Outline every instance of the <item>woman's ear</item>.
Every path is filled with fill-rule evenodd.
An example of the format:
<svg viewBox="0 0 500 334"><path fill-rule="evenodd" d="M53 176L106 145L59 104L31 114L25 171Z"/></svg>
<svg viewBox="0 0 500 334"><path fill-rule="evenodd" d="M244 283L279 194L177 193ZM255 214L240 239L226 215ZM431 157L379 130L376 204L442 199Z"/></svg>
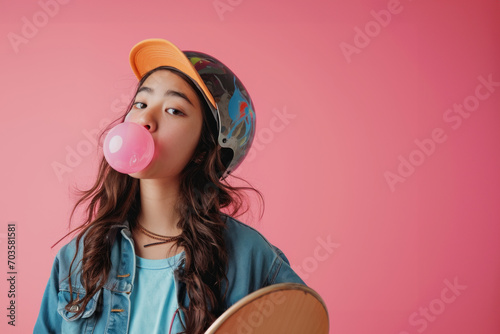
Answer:
<svg viewBox="0 0 500 334"><path fill-rule="evenodd" d="M203 160L205 157L205 152L203 152L197 156L193 161L197 164L200 164Z"/></svg>

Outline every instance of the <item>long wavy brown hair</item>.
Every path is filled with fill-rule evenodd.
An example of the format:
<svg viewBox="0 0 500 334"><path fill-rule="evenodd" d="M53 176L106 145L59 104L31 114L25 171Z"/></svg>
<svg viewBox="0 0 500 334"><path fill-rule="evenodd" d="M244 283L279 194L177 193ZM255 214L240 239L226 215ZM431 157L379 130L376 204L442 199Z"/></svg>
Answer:
<svg viewBox="0 0 500 334"><path fill-rule="evenodd" d="M248 199L245 190L253 190L264 204L263 195L243 179L232 174L228 177L237 178L249 186L231 186L225 178L221 182L220 178L231 157L218 144L216 124L201 94L191 81L182 73L167 67L159 67L149 72L139 81L133 98L130 102L125 113L103 130L99 136L99 144L104 134L118 122L123 122L127 114L132 108L137 92L149 75L160 69L172 71L188 82L197 94L203 109L203 124L200 139L192 160L185 166L180 175L180 193L176 206L181 218L177 225L183 231L180 239L175 242L174 247L183 247L185 254L183 262L175 271L175 275L185 290L189 299L189 304L186 308L180 300L179 307L184 312L186 320L184 333L189 334L203 333L224 310L224 303L227 291L222 291L222 282L227 280L226 273L228 258L224 240L225 223L222 219L221 211L236 218L249 210ZM80 306L74 317L82 313L90 300L107 282L111 266L110 254L115 235L127 218L132 230L135 225L136 219L141 209L139 180L118 172L112 168L102 156L95 184L85 191L76 188L79 198L71 211L70 222L78 206L86 204L84 222L60 239L53 247L68 235L79 230L76 240L76 251L70 266L68 275L71 299L65 308L69 311L74 304ZM80 241L84 235L83 242L83 256L81 260L81 277L86 294L81 299L73 299L71 273L78 251Z"/></svg>

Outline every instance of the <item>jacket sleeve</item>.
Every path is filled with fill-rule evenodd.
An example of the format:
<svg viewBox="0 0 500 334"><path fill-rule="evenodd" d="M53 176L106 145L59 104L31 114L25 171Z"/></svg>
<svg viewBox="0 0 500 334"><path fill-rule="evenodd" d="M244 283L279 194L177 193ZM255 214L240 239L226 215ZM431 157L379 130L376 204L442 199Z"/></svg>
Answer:
<svg viewBox="0 0 500 334"><path fill-rule="evenodd" d="M59 275L59 259L57 255L54 260L50 276L43 296L39 313L33 331L34 334L57 333L61 333L61 327L62 317L57 313L59 284L58 285Z"/></svg>
<svg viewBox="0 0 500 334"><path fill-rule="evenodd" d="M273 245L271 245L275 252L276 256L269 274L267 280L268 285L282 283L297 283L301 284L306 285L304 281L300 277L291 267L289 261L285 255L280 249Z"/></svg>

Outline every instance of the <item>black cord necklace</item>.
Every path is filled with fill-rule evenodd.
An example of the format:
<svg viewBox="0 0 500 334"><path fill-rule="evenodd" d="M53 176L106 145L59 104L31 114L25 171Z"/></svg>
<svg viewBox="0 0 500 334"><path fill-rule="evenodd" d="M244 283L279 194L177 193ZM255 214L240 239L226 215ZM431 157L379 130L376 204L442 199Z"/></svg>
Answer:
<svg viewBox="0 0 500 334"><path fill-rule="evenodd" d="M148 244L143 246L146 247L162 244L163 244L175 241L181 238L181 235L175 236L165 236L157 234L146 229L139 223L137 223L137 225L142 233L153 239L160 240L162 241L158 242Z"/></svg>

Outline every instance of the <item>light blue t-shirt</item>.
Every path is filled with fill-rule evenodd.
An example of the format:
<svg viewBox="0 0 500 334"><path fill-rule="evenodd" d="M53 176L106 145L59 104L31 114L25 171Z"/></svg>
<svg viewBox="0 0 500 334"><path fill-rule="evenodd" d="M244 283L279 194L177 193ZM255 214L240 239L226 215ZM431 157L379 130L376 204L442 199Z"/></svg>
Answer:
<svg viewBox="0 0 500 334"><path fill-rule="evenodd" d="M168 333L172 319L178 307L174 278L174 270L178 267L180 260L184 255L184 250L182 252L169 258L156 260L143 258L136 255L136 271L134 279L134 286L130 295L131 303L130 325L128 333L133 334L164 334ZM183 331L179 321L175 321L171 333L176 334ZM175 317L179 317L178 313Z"/></svg>

